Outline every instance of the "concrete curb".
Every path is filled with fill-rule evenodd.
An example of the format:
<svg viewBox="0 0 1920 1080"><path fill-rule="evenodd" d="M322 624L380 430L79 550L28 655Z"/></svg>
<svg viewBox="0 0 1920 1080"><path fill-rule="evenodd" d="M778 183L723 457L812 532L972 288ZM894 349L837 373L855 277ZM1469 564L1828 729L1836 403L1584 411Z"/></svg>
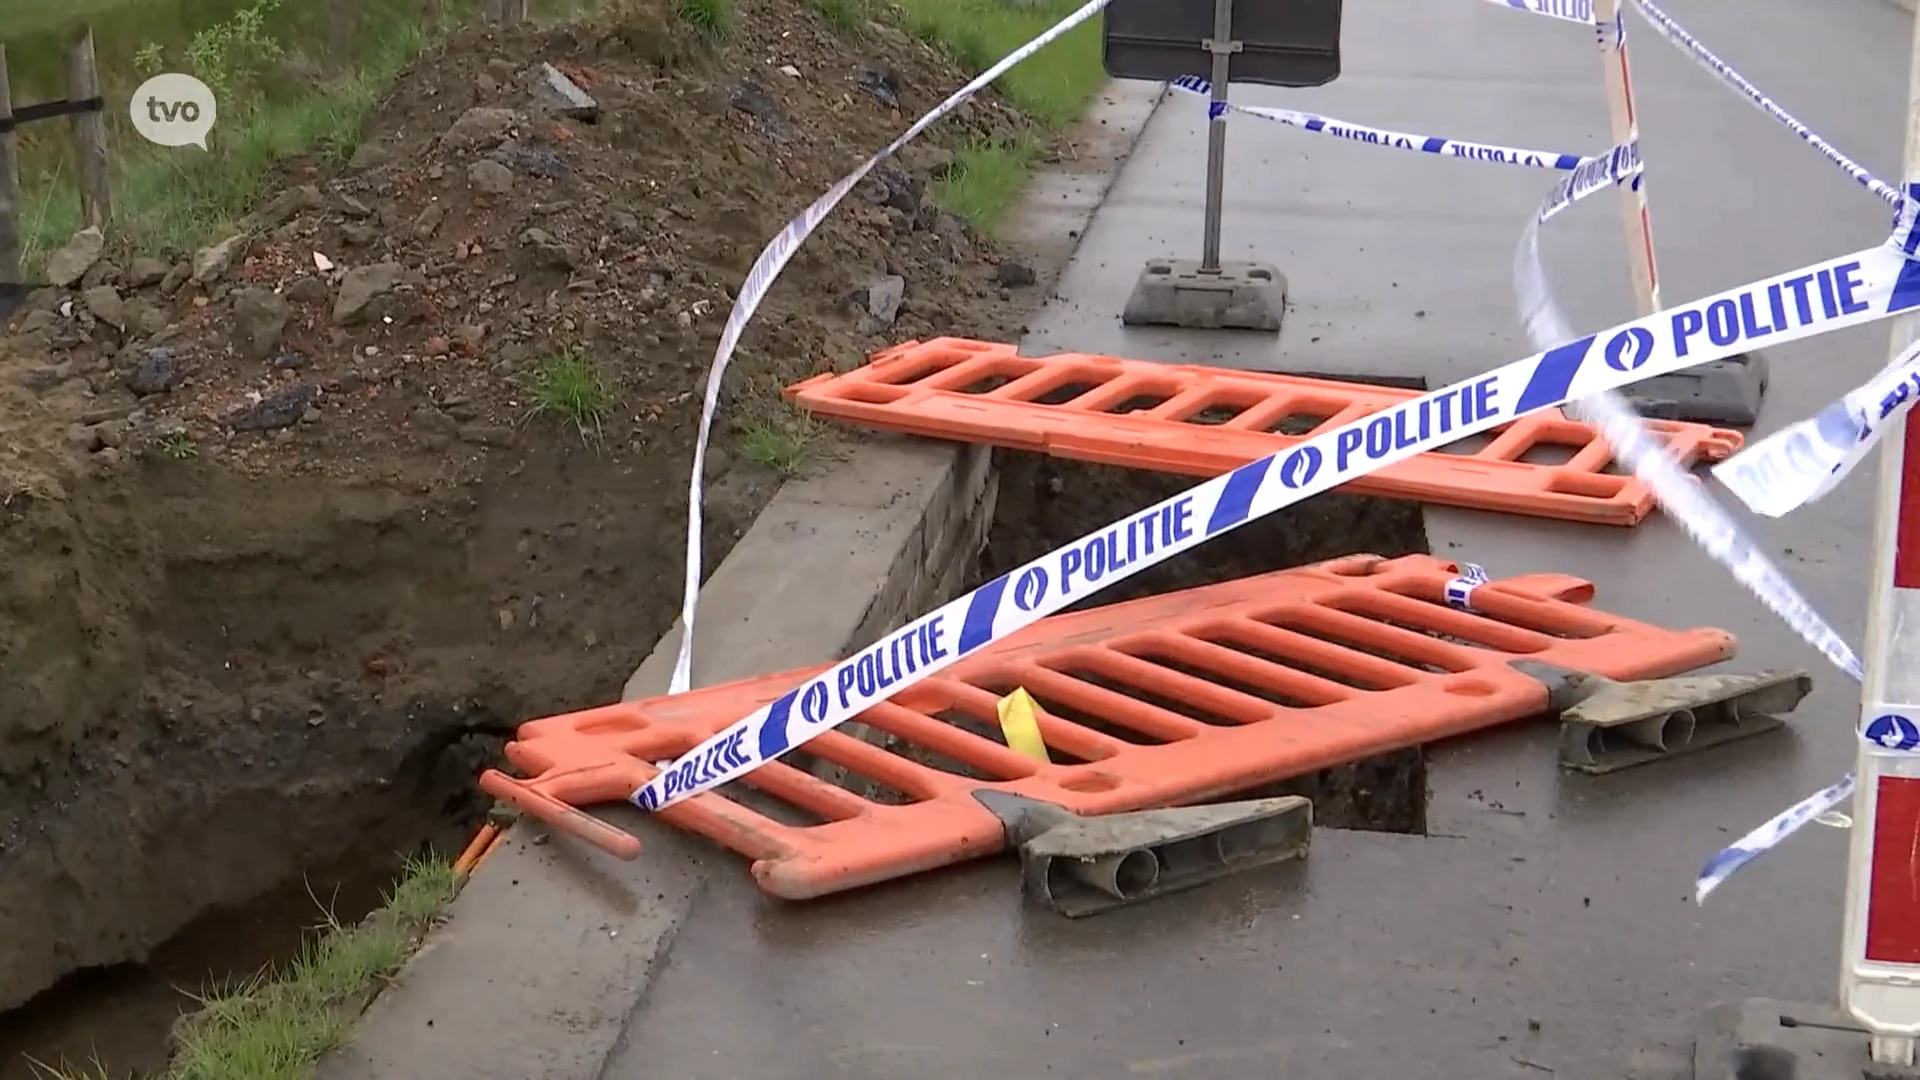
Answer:
<svg viewBox="0 0 1920 1080"><path fill-rule="evenodd" d="M528 821L511 830L453 904L449 919L367 1013L353 1043L323 1061L319 1080L527 1080L597 1080L710 872L744 872L731 855L715 856L705 841L659 827L631 808L611 807L603 816L642 837L647 853L634 864L604 859ZM905 439L864 443L850 459L786 484L703 588L694 682L703 685L842 657L958 591L991 522L996 483L987 450ZM1075 129L1075 158L1038 174L1007 226L1036 261L1042 286L1050 290L1165 92L1158 84L1108 83ZM682 632L677 622L623 689L627 700L664 691Z"/></svg>

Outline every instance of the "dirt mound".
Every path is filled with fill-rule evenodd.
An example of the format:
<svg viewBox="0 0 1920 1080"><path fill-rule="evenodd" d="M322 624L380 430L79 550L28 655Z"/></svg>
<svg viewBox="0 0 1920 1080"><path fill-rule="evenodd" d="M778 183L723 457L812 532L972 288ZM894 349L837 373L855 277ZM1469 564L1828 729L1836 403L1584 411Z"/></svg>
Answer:
<svg viewBox="0 0 1920 1080"><path fill-rule="evenodd" d="M650 1L562 30L471 28L421 57L390 92L348 162L296 161L237 236L199 252L125 259L85 237L55 255L54 287L29 295L0 340L0 554L9 570L0 586L0 1007L14 1005L73 969L137 959L206 908L240 901L352 847L404 846L468 791L476 759L519 719L608 700L677 613L690 444L705 370L737 288L759 248L786 219L966 78L950 61L889 26L829 30L801 0L759 0L721 47L708 45ZM948 333L1008 338L1032 303L1031 275L928 198L959 140L1011 134L1022 122L1007 106L982 100L858 190L797 256L747 335L728 382L727 416L777 424L772 388L902 339ZM778 485L778 471L743 451L722 422L708 476L708 568L715 566ZM593 110L550 96L562 80L593 98Z"/></svg>

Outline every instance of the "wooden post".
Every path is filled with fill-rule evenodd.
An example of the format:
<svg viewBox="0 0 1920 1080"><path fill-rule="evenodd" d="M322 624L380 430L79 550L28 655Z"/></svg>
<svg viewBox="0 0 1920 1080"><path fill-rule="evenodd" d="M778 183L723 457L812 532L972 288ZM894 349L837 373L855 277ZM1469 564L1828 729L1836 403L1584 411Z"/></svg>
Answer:
<svg viewBox="0 0 1920 1080"><path fill-rule="evenodd" d="M20 191L16 134L11 128L0 130L0 287L22 283L20 239L18 226L20 209ZM11 120L10 88L4 44L0 44L0 126Z"/></svg>
<svg viewBox="0 0 1920 1080"><path fill-rule="evenodd" d="M481 12L484 19L509 25L527 22L526 0L481 0Z"/></svg>
<svg viewBox="0 0 1920 1080"><path fill-rule="evenodd" d="M352 42L354 25L356 21L355 13L349 6L350 0L328 0L327 6L328 22L328 55L336 61L347 57Z"/></svg>
<svg viewBox="0 0 1920 1080"><path fill-rule="evenodd" d="M111 181L108 162L107 130L104 112L96 110L71 115L71 124L80 183L83 215L87 225L105 228L111 217ZM64 53L67 96L70 101L90 100L101 95L91 28L85 27L70 39Z"/></svg>

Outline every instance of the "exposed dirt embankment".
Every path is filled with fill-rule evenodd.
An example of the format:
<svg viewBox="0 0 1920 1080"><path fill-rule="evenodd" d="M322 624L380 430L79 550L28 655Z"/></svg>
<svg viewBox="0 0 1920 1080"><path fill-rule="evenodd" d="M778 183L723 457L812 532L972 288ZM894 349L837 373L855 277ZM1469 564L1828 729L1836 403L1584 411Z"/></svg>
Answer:
<svg viewBox="0 0 1920 1080"><path fill-rule="evenodd" d="M691 444L706 367L737 286L762 243L792 214L966 77L948 61L887 25L830 30L799 0L755 0L724 45L708 45L671 19L663 2L640 0L593 24L549 31L464 32L405 72L349 161L296 161L243 229L202 251L125 256L85 235L54 256L50 287L28 296L0 337L0 832L0 1008L17 1004L73 969L139 959L208 907L238 903L348 849L407 847L467 797L479 755L520 719L607 701L677 614ZM764 404L772 387L905 338L948 333L1009 338L1032 302L1031 272L929 199L959 140L1014 131L1020 119L987 100L861 188L798 256L742 345L708 474L707 567L714 567L778 484L779 473L742 448L731 419L779 420ZM591 116L541 93L545 64L595 99ZM553 410L556 358L565 358L591 409Z"/></svg>

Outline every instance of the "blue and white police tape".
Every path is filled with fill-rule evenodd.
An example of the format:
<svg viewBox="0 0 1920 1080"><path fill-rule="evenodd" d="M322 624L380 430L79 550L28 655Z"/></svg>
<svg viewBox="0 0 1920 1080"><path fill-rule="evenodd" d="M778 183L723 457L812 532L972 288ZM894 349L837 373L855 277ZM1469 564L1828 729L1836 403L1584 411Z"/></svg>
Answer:
<svg viewBox="0 0 1920 1080"><path fill-rule="evenodd" d="M1585 198L1619 183L1638 184L1644 167L1636 144L1626 144L1581 162L1568 177L1556 184L1524 229L1514 260L1514 285L1523 327L1531 344L1538 349L1569 340L1575 336L1557 306L1540 257L1539 230L1555 215Z"/></svg>
<svg viewBox="0 0 1920 1080"><path fill-rule="evenodd" d="M1579 155L1504 146L1375 128L1316 114L1293 110L1238 105L1230 102L1217 102L1210 105L1209 116L1214 118L1221 110L1255 116L1304 130L1362 143L1442 156L1544 169L1572 170L1584 159ZM1211 85L1207 80L1192 76L1180 76L1169 86L1199 96L1211 95Z"/></svg>
<svg viewBox="0 0 1920 1080"><path fill-rule="evenodd" d="M1561 20L1591 25L1594 21L1593 0L1486 0L1496 5Z"/></svg>
<svg viewBox="0 0 1920 1080"><path fill-rule="evenodd" d="M1807 419L1788 426L1713 467L1713 475L1755 513L1778 518L1828 495L1874 449L1891 421L1908 412L1920 397L1920 342L1910 346L1875 377ZM1804 293L1795 299L1807 302Z"/></svg>
<svg viewBox="0 0 1920 1080"><path fill-rule="evenodd" d="M1648 486L1665 512L1708 554L1804 639L1858 682L1863 668L1856 653L1707 491L1694 482L1647 431L1631 407L1613 388L1570 405L1569 413L1593 425L1612 448L1617 459ZM1556 190L1526 229L1516 261L1516 290L1528 335L1537 346L1565 340L1573 335L1555 301L1539 262L1537 237L1540 224L1567 205L1638 172L1617 167L1603 173L1589 172L1585 186L1574 187L1579 171ZM1745 865L1836 805L1826 800L1839 790L1851 793L1850 779L1797 804L1710 859L1696 882L1696 903ZM1722 318L1742 318L1742 311L1721 308ZM1906 231L1895 236L1912 238L1912 220ZM1800 283L1801 294L1818 278ZM1757 310L1748 321L1759 322Z"/></svg>
<svg viewBox="0 0 1920 1080"><path fill-rule="evenodd" d="M1849 772L1838 782L1797 802L1747 834L1715 856L1702 871L1696 886L1696 902L1703 902L1706 896L1742 867L1775 847L1809 823L1827 822L1843 828L1852 823L1833 811L1854 796L1857 781L1856 774ZM1911 754L1920 747L1920 731L1911 720L1881 708L1881 714L1858 731L1858 737L1871 744L1871 753Z"/></svg>
<svg viewBox="0 0 1920 1080"><path fill-rule="evenodd" d="M1810 604L1781 569L1747 535L1704 486L1696 482L1650 434L1625 400L1611 390L1573 402L1568 413L1595 427L1615 453L1616 459L1649 487L1665 513L1689 535L1702 550L1731 573L1751 593L1838 668L1857 680L1861 677L1862 664L1852 648Z"/></svg>
<svg viewBox="0 0 1920 1080"><path fill-rule="evenodd" d="M1749 102L1787 127L1860 184L1898 208L1900 196L1897 189L1881 181L1791 115L1692 36L1651 0L1631 0L1639 14L1659 33L1744 96Z"/></svg>
<svg viewBox="0 0 1920 1080"><path fill-rule="evenodd" d="M1476 589L1490 581L1490 576L1483 566L1472 563L1460 563L1457 576L1449 580L1443 588L1443 596L1446 603L1462 611L1473 611L1472 596Z"/></svg>
<svg viewBox="0 0 1920 1080"><path fill-rule="evenodd" d="M1703 903L1707 896L1748 863L1781 844L1785 839L1852 797L1855 786L1855 776L1850 772L1840 781L1794 804L1719 852L1705 866L1697 879L1695 897L1697 905Z"/></svg>
<svg viewBox="0 0 1920 1080"><path fill-rule="evenodd" d="M1637 185L1644 168L1636 142L1613 147L1598 156L1583 159L1576 163L1569 176L1559 182L1544 201L1535 218L1535 224L1543 224L1578 200L1614 184L1630 181Z"/></svg>
<svg viewBox="0 0 1920 1080"><path fill-rule="evenodd" d="M1610 391L1574 404L1569 413L1596 426L1621 460L1651 489L1665 512L1708 554L1810 644L1857 683L1862 677L1862 663L1855 652L1809 603L1786 576L1747 536L1717 502L1648 435L1640 420L1617 394ZM1794 805L1710 858L1695 881L1697 904L1739 869L1777 845L1851 794L1852 776Z"/></svg>
<svg viewBox="0 0 1920 1080"><path fill-rule="evenodd" d="M1583 337L1327 431L1165 500L1016 568L892 633L700 744L631 795L639 807L652 811L718 786L840 724L990 643L1218 535L1381 468L1550 407L1749 350L1761 342L1780 343L1870 322L1920 307L1920 272L1902 276L1909 263L1903 251L1888 243L1767 278ZM1819 295L1832 298L1800 318L1767 323L1753 314L1767 309L1761 300L1806 274L1826 284Z"/></svg>
<svg viewBox="0 0 1920 1080"><path fill-rule="evenodd" d="M798 247L832 211L873 169L1001 75L1102 10L1110 0L1092 0L994 64L913 123L905 132L846 176L784 226L756 258L723 327L708 376L691 471L681 642L668 689L673 694L690 689L697 605L702 567L702 507L706 450L718 404L722 380L745 327Z"/></svg>

